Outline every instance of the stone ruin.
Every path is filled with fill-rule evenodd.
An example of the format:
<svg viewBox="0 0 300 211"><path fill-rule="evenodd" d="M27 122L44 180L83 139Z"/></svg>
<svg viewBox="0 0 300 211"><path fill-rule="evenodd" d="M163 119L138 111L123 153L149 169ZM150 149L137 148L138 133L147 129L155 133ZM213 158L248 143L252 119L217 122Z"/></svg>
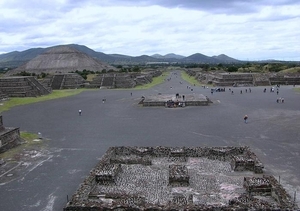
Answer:
<svg viewBox="0 0 300 211"><path fill-rule="evenodd" d="M143 96L139 102L139 104L143 105L144 107L155 106L163 106L167 108L173 108L189 106L207 106L211 104L212 102L208 97L203 95L204 94L194 94L196 93L190 94L178 94L180 93L174 94L163 94L159 93L158 95L150 95L145 97Z"/></svg>
<svg viewBox="0 0 300 211"><path fill-rule="evenodd" d="M9 97L35 97L48 94L51 93L51 89L48 89L41 84L35 77L31 76L20 76L16 77L4 77L0 78L0 92L4 94Z"/></svg>
<svg viewBox="0 0 300 211"><path fill-rule="evenodd" d="M8 95L4 93L0 90L0 101L4 101L9 99Z"/></svg>
<svg viewBox="0 0 300 211"><path fill-rule="evenodd" d="M68 89L73 89L80 88L84 87L85 81L83 77L76 73L69 73L65 74L59 74L49 75L44 78L42 82L42 83L45 87L49 87L53 90Z"/></svg>
<svg viewBox="0 0 300 211"><path fill-rule="evenodd" d="M87 85L84 87L91 88L103 88L107 89L120 88L132 88L136 86L145 84L150 83L152 82L152 78L161 75L162 71L150 71L146 73L118 73L114 72L102 74L99 74Z"/></svg>
<svg viewBox="0 0 300 211"><path fill-rule="evenodd" d="M52 92L52 90L68 89L87 88L132 88L138 85L146 84L152 82L152 78L161 75L161 71L150 71L144 74L136 73L127 74L119 73L114 73L100 74L95 77L92 82L88 82L82 78L79 74L75 73L56 73L52 75L47 75L44 79L39 81L35 77L31 76L22 76L6 77L0 78L0 100L4 100L10 97L35 97L48 94Z"/></svg>
<svg viewBox="0 0 300 211"><path fill-rule="evenodd" d="M22 139L20 137L20 132L19 128L5 127L3 125L3 119L1 115L0 118L0 153L2 153L18 145L22 142Z"/></svg>
<svg viewBox="0 0 300 211"><path fill-rule="evenodd" d="M296 204L272 175L263 175L263 165L256 156L248 147L110 147L100 161L87 177L64 207L64 211L132 210L239 210L294 210L298 209Z"/></svg>
<svg viewBox="0 0 300 211"><path fill-rule="evenodd" d="M300 85L300 74L288 74L284 75L277 73L239 73L217 72L208 72L196 71L188 69L186 71L189 75L194 77L202 83L211 84L218 86L259 86L282 85Z"/></svg>

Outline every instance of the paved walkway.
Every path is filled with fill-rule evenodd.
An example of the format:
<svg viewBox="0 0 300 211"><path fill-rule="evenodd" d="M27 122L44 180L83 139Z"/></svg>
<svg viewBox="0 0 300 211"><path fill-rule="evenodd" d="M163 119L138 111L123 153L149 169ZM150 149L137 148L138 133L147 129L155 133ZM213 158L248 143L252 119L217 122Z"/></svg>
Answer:
<svg viewBox="0 0 300 211"><path fill-rule="evenodd" d="M44 139L43 155L21 172L17 172L16 178L12 181L3 183L0 187L0 210L21 211L54 211L62 210L67 201L67 196L71 197L79 185L109 147L126 145L135 146L237 146L249 145L264 164L266 173L270 173L277 177L292 196L297 190L297 202L300 206L300 109L300 95L294 92L291 86L281 86L278 94L269 92L269 86L266 93L263 92L264 87L252 87L251 93L245 91L246 87L238 88L233 88L234 94L228 91L215 93L211 94L210 90L188 84L180 77L180 71L174 71L178 74L170 74L170 80L149 90L106 90L88 91L71 97L17 107L3 113L5 126L20 127L22 131L27 131L35 133L41 132ZM169 109L161 107L142 107L137 104L142 96L159 94L180 94L199 93L209 97L214 103L210 106L190 107ZM276 103L277 97L284 97L285 103ZM249 117L247 125L242 119L246 113ZM82 115L77 115L80 108ZM244 94L239 94L242 89ZM104 97L106 102L101 102Z"/></svg>

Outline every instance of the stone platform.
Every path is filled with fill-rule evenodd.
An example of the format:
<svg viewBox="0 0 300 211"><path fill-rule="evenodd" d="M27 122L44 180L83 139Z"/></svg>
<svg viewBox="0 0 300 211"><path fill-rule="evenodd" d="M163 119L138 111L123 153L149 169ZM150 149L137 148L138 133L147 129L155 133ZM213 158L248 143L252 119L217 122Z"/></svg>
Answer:
<svg viewBox="0 0 300 211"><path fill-rule="evenodd" d="M2 116L0 114L0 153L2 153L20 144L22 141L20 137L20 132L19 128L5 127L4 128Z"/></svg>
<svg viewBox="0 0 300 211"><path fill-rule="evenodd" d="M263 175L263 165L256 156L248 147L123 147L111 147L102 158L98 164L80 186L64 209L66 211L127 210L206 210L298 210L291 198L272 175ZM236 168L237 163L234 157L239 157L239 168ZM143 160L147 160L146 164Z"/></svg>
<svg viewBox="0 0 300 211"><path fill-rule="evenodd" d="M197 106L206 106L210 104L211 102L208 97L207 97L202 94L184 94L176 96L176 94L159 94L157 95L153 95L144 97L141 102L144 106L162 106L175 108L173 107Z"/></svg>

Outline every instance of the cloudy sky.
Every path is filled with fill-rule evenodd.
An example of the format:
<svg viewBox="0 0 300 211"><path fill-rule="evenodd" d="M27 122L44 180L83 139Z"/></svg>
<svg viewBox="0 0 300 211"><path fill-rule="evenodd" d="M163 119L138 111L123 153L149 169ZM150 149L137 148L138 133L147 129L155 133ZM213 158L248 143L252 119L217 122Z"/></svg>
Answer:
<svg viewBox="0 0 300 211"><path fill-rule="evenodd" d="M269 59L292 60L300 61L300 0L295 0L0 0L0 54L15 51L20 51L38 47L47 47L64 44L77 44L84 45L96 51L107 53L116 53L134 56L145 55L174 53L185 56L200 53L210 56L224 54L241 60L258 60Z"/></svg>

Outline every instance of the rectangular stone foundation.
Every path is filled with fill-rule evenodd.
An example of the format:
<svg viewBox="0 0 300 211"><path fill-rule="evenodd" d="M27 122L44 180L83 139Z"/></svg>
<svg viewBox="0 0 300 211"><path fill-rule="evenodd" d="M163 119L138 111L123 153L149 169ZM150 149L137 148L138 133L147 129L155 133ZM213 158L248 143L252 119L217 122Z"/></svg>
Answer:
<svg viewBox="0 0 300 211"><path fill-rule="evenodd" d="M151 147L111 147L104 155L98 165L94 168L83 182L67 204L63 211L129 210L142 210L146 211L159 210L225 210L229 211L240 210L294 210L298 209L289 196L278 182L271 176L262 175L255 172L255 166L263 166L253 152L247 147ZM251 168L241 168L234 172L231 165L250 158ZM144 158L152 163L144 166L144 162L134 162ZM170 157L176 158L185 157L187 160L170 160ZM115 162L123 160L120 164Z"/></svg>

